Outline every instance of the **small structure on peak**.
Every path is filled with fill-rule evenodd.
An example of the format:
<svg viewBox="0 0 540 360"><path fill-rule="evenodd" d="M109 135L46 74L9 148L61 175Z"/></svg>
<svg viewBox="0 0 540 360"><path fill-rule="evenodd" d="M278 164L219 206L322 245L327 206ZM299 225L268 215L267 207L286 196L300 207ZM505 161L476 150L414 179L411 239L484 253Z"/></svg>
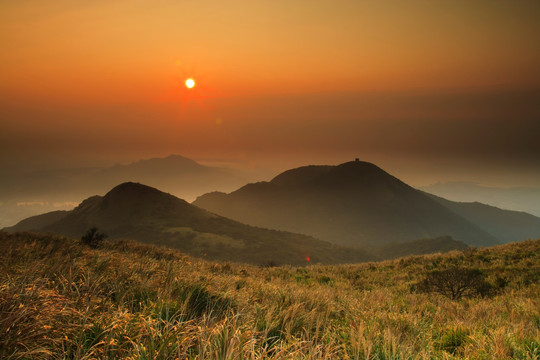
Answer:
<svg viewBox="0 0 540 360"><path fill-rule="evenodd" d="M359 162L360 161L359 158L355 158L355 162Z"/></svg>

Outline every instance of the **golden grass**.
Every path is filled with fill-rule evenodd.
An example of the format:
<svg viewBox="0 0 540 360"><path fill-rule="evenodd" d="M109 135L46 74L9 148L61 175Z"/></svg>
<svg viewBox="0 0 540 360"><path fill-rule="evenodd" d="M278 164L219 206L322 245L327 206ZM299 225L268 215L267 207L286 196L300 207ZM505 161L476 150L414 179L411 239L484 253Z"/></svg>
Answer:
<svg viewBox="0 0 540 360"><path fill-rule="evenodd" d="M0 233L0 358L5 359L446 359L540 359L540 240L441 255L416 256L384 262L349 265L263 268L242 264L212 263L188 257L176 251L126 241L106 242L103 248L94 250L81 245L76 240L28 233L12 234ZM502 284L498 293L490 298L469 298L453 301L440 295L415 293L414 286L427 271L456 265L481 269L492 284Z"/></svg>

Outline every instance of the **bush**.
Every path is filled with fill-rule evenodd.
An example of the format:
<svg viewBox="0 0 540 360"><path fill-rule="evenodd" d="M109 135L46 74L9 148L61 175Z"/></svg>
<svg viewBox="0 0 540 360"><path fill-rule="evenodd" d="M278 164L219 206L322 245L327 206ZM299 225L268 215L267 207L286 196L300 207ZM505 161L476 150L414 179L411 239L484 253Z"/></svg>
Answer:
<svg viewBox="0 0 540 360"><path fill-rule="evenodd" d="M97 227L91 227L86 233L86 234L81 237L81 241L83 244L95 249L95 248L99 248L103 244L103 240L108 236L103 233L99 232Z"/></svg>
<svg viewBox="0 0 540 360"><path fill-rule="evenodd" d="M427 274L423 280L417 284L416 288L418 292L432 293L432 292L441 294L453 300L457 300L464 296L479 296L486 297L494 294L494 286L486 281L482 272L477 269L471 269L456 267L438 271L433 271Z"/></svg>

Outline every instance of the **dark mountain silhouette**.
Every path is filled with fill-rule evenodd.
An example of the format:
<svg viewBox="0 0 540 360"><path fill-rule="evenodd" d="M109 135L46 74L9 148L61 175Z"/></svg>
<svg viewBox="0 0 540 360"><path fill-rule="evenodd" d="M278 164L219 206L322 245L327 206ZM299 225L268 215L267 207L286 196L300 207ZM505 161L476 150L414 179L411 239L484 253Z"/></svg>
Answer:
<svg viewBox="0 0 540 360"><path fill-rule="evenodd" d="M126 165L116 165L105 168L87 168L54 170L24 173L14 173L0 178L0 201L1 205L0 220L0 227L12 225L23 218L53 210L69 210L86 198L95 194L103 194L116 185L123 182L131 181L143 183L163 190L182 198L191 200L204 193L215 190L226 191L231 191L255 179L255 174L233 169L201 165L193 160L177 155L172 155L167 157L142 160Z"/></svg>
<svg viewBox="0 0 540 360"><path fill-rule="evenodd" d="M269 182L262 182L249 184L229 194L214 192L199 197L193 204L213 212L252 225L302 233L340 245L360 247L367 245L375 246L418 239L433 238L447 235L471 245L484 246L499 243L495 238L474 224L445 207L427 195L409 186L371 163L356 161L334 166L308 166L290 170L279 175Z"/></svg>
<svg viewBox="0 0 540 360"><path fill-rule="evenodd" d="M96 226L111 239L125 238L177 248L191 255L210 259L245 262L260 264L272 262L278 264L306 264L308 260L317 263L349 263L363 261L372 259L366 252L337 246L308 236L259 228L242 224L199 208L171 195L141 184L129 182L116 186L104 196L94 196L87 199L72 211L37 216L27 219L8 229L8 231L30 231L49 232L74 237L80 237L91 227Z"/></svg>
<svg viewBox="0 0 540 360"><path fill-rule="evenodd" d="M457 214L471 221L496 238L502 243L521 241L527 239L537 239L540 235L540 218L524 212L506 210L484 204L477 202L455 202L433 195L429 195L435 200Z"/></svg>

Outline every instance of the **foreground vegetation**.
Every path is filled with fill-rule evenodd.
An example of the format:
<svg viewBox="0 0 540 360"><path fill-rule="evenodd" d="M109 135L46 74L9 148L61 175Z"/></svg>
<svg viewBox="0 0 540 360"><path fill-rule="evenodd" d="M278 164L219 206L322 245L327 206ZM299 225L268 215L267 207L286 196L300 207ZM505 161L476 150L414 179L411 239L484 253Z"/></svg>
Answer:
<svg viewBox="0 0 540 360"><path fill-rule="evenodd" d="M125 241L105 242L95 250L77 240L24 233L11 234L0 233L0 358L5 359L347 359L540 359L540 239L485 249L472 249L441 255L414 256L385 262L351 265L292 267L259 267L241 264L213 263L190 258L177 251ZM487 292L474 292L455 300L443 293L425 291L428 278L455 268L470 270L489 287Z"/></svg>

